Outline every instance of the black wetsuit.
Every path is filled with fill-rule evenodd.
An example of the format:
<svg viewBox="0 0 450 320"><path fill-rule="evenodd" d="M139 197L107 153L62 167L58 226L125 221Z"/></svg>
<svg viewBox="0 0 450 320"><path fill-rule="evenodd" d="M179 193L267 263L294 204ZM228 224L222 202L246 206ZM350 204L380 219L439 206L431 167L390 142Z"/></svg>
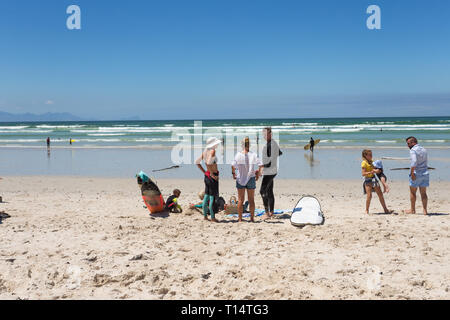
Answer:
<svg viewBox="0 0 450 320"><path fill-rule="evenodd" d="M387 178L385 174L384 173L382 168L375 168L377 169L381 170L379 171L381 172L376 174L379 180L381 181L381 177L382 178L384 177L387 182Z"/></svg>
<svg viewBox="0 0 450 320"><path fill-rule="evenodd" d="M219 193L219 181L205 175L204 179L205 187L205 194L208 195L216 197L218 197ZM219 172L215 172L217 173L211 173L212 175L219 176Z"/></svg>
<svg viewBox="0 0 450 320"><path fill-rule="evenodd" d="M264 174L260 190L260 193L262 197L266 213L270 212L274 212L275 197L273 191L274 183L274 179L276 175L276 166L272 170L271 174ZM272 141L268 141L265 149L266 149L263 156L267 156L268 159L271 159L272 155ZM270 162L264 164L264 168L272 168L272 161L268 161ZM278 155L274 157L277 157L283 154L282 153L277 144L276 146L278 149Z"/></svg>
<svg viewBox="0 0 450 320"><path fill-rule="evenodd" d="M173 200L178 197L174 195L171 195L167 200L165 206L165 210L171 212L178 212L178 210L177 206L174 202Z"/></svg>
<svg viewBox="0 0 450 320"><path fill-rule="evenodd" d="M310 150L312 153L314 148L315 142L311 137L310 142Z"/></svg>

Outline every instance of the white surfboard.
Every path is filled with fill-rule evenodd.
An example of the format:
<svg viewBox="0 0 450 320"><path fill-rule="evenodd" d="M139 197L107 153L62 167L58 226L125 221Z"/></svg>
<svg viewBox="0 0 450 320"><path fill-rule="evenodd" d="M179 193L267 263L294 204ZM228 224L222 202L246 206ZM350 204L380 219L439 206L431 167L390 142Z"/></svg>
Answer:
<svg viewBox="0 0 450 320"><path fill-rule="evenodd" d="M323 224L325 219L321 209L319 201L315 197L309 196L302 197L294 208L291 217L291 224L295 226L315 225L319 225Z"/></svg>

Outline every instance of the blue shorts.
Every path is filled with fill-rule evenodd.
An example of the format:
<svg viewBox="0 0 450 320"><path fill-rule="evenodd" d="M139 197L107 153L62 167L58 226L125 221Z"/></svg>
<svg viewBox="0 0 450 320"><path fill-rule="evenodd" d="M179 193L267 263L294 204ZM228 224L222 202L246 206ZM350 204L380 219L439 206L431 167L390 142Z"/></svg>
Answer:
<svg viewBox="0 0 450 320"><path fill-rule="evenodd" d="M247 183L245 186L240 185L236 180L236 188L239 189L256 189L256 181L255 177L252 177Z"/></svg>
<svg viewBox="0 0 450 320"><path fill-rule="evenodd" d="M429 187L429 173L427 172L425 173L417 173L415 174L416 178L417 179L413 181L411 178L411 174L409 177L409 183L411 187L416 187L414 188L423 187Z"/></svg>

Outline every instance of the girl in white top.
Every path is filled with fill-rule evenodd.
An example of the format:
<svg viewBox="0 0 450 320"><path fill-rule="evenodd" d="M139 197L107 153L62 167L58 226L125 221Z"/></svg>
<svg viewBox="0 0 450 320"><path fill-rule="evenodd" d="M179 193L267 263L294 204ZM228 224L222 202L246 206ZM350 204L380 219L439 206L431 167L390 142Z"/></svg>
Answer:
<svg viewBox="0 0 450 320"><path fill-rule="evenodd" d="M255 206L254 197L256 186L256 182L262 173L263 166L262 162L254 152L250 151L250 141L247 136L242 142L243 150L236 154L234 161L232 163L232 171L233 177L236 181L236 186L238 193L238 206L239 222L242 222L243 205L245 198L245 191L246 189L249 203L249 207L251 215L251 222L254 222L254 216ZM259 166L257 170L255 170L255 166Z"/></svg>

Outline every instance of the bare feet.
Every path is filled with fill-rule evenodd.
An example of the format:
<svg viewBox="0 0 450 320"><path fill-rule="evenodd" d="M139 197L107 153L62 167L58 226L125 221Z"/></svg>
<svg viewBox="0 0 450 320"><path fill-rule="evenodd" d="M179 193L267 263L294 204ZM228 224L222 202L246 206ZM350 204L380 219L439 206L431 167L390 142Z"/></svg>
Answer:
<svg viewBox="0 0 450 320"><path fill-rule="evenodd" d="M369 211L364 212L367 214L369 214Z"/></svg>
<svg viewBox="0 0 450 320"><path fill-rule="evenodd" d="M211 219L211 222L215 222L218 223L219 221L218 220L214 218L215 219Z"/></svg>
<svg viewBox="0 0 450 320"><path fill-rule="evenodd" d="M251 217L250 222L254 223L255 222L253 217L252 219Z"/></svg>
<svg viewBox="0 0 450 320"><path fill-rule="evenodd" d="M206 217L204 217L204 220L208 221L210 220Z"/></svg>
<svg viewBox="0 0 450 320"><path fill-rule="evenodd" d="M263 220L267 220L271 218L271 216L269 212L268 214L265 214L264 218L263 216Z"/></svg>
<svg viewBox="0 0 450 320"><path fill-rule="evenodd" d="M402 210L403 213L408 214L416 214L416 212L411 210L412 209L408 209L406 210Z"/></svg>
<svg viewBox="0 0 450 320"><path fill-rule="evenodd" d="M394 210L385 210L386 215L387 214L391 214L394 213Z"/></svg>

